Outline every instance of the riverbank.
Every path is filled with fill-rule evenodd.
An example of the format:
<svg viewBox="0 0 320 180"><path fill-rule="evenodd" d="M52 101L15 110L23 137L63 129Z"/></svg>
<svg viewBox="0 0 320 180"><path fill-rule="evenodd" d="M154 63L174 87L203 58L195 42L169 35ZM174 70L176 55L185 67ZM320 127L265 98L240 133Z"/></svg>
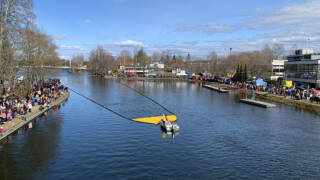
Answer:
<svg viewBox="0 0 320 180"><path fill-rule="evenodd" d="M288 96L287 97L271 94L269 94L265 92L255 92L256 98L269 101L275 102L291 106L314 113L319 114L320 116L320 104L313 103L303 100L295 100Z"/></svg>
<svg viewBox="0 0 320 180"><path fill-rule="evenodd" d="M286 105L296 107L294 108L305 110L310 112L315 113L320 115L320 105L318 104L303 100L297 100L282 96L271 94L264 92L255 91L256 97L257 98L263 100L284 104ZM185 81L194 83L195 82L201 83L212 86L219 87L226 90L240 90L240 93L245 93L247 97L252 95L253 90L250 90L237 87L228 84L216 82L205 81L201 80L197 80L185 78L163 77L107 77L107 76L104 78L108 79L112 79L116 80L120 79L125 80L141 80L145 81L156 80L164 80L181 81Z"/></svg>
<svg viewBox="0 0 320 180"><path fill-rule="evenodd" d="M2 132L0 132L0 142L7 137L18 130L19 129L31 123L30 127L31 125L32 127L32 121L34 120L41 115L55 106L59 105L66 101L68 98L70 94L69 92L63 92L59 98L55 101L51 102L49 105L40 110L40 105L33 106L32 109L31 113L29 113L25 115L19 115L10 121L9 121L0 127L4 128Z"/></svg>

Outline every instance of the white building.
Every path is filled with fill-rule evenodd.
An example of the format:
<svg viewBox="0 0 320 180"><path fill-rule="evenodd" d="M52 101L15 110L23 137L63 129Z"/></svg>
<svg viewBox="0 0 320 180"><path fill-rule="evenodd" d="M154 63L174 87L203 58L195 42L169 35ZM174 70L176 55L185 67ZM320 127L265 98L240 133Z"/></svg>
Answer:
<svg viewBox="0 0 320 180"><path fill-rule="evenodd" d="M272 60L272 71L271 80L278 80L278 78L283 78L284 76L284 65L287 60Z"/></svg>
<svg viewBox="0 0 320 180"><path fill-rule="evenodd" d="M164 64L160 62L156 62L151 64L150 63L150 68L153 69L164 69Z"/></svg>
<svg viewBox="0 0 320 180"><path fill-rule="evenodd" d="M186 65L183 63L174 63L172 66L172 73L173 75L178 77L187 76L186 71Z"/></svg>

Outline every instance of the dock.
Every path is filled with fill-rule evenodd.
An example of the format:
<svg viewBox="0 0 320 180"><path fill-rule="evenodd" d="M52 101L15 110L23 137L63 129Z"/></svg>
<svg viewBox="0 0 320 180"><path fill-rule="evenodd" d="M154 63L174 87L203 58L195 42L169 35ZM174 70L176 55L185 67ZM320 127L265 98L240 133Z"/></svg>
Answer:
<svg viewBox="0 0 320 180"><path fill-rule="evenodd" d="M276 106L277 105L269 103L261 101L260 101L249 99L240 99L240 102L244 103L258 106L266 108L275 108Z"/></svg>
<svg viewBox="0 0 320 180"><path fill-rule="evenodd" d="M64 94L59 97L56 101L54 101L42 110L39 110L40 105L35 106L32 108L32 112L22 116L19 116L15 118L3 125L2 126L4 130L2 131L4 132L0 132L0 142L7 137L21 128L27 126L30 128L32 128L32 123L35 119L43 114L55 106L59 105L66 101L68 98L70 94L69 92L65 92ZM21 120L23 119L20 117L25 117L25 120Z"/></svg>
<svg viewBox="0 0 320 180"><path fill-rule="evenodd" d="M222 93L227 93L230 91L219 87L217 87L210 85L203 85L203 87L216 91Z"/></svg>

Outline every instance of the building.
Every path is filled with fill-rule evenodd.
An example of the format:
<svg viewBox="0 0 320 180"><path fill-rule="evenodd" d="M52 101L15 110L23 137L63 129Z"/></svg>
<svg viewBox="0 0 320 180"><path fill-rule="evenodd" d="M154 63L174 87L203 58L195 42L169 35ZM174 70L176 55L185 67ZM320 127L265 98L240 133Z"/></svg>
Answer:
<svg viewBox="0 0 320 180"><path fill-rule="evenodd" d="M172 74L175 76L179 77L183 76L187 76L186 71L186 64L184 63L175 63L171 65L172 69Z"/></svg>
<svg viewBox="0 0 320 180"><path fill-rule="evenodd" d="M124 62L119 62L118 65L118 71L124 71L127 66L133 66L132 62L126 61L122 61Z"/></svg>
<svg viewBox="0 0 320 180"><path fill-rule="evenodd" d="M320 88L320 55L319 53L315 53L314 54L312 50L297 50L294 55L288 56L288 60L285 64L285 79L288 81L292 81L297 85L308 85L312 87Z"/></svg>
<svg viewBox="0 0 320 180"><path fill-rule="evenodd" d="M284 65L287 60L273 60L272 63L272 71L271 80L278 80L279 78L283 78L284 76Z"/></svg>
<svg viewBox="0 0 320 180"><path fill-rule="evenodd" d="M149 70L151 74L148 75L156 76L160 76L164 75L165 66L164 63L158 62L153 62L155 63L151 63L149 66Z"/></svg>
<svg viewBox="0 0 320 180"><path fill-rule="evenodd" d="M164 63L159 62L155 62L150 64L150 69L157 69L164 70L164 66L165 68Z"/></svg>
<svg viewBox="0 0 320 180"><path fill-rule="evenodd" d="M138 75L136 76L142 76L146 73L149 73L149 70L145 67L138 66L134 66L132 62L126 61L124 62L120 62L118 65L118 73L123 74L121 75L132 76Z"/></svg>

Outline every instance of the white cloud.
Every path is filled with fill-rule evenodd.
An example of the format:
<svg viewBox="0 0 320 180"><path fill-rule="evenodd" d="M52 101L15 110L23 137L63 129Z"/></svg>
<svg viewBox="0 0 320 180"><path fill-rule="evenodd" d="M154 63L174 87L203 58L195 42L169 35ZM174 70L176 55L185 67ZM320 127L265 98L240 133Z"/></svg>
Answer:
<svg viewBox="0 0 320 180"><path fill-rule="evenodd" d="M182 32L197 31L201 31L207 33L230 33L234 32L238 29L237 25L209 25L191 24L180 24L175 26L175 31L178 32Z"/></svg>
<svg viewBox="0 0 320 180"><path fill-rule="evenodd" d="M86 24L92 24L93 22L93 20L89 19L87 19L83 22Z"/></svg>
<svg viewBox="0 0 320 180"><path fill-rule="evenodd" d="M148 47L148 46L141 42L134 41L130 40L126 40L128 41L123 41L114 43L114 45L124 47Z"/></svg>
<svg viewBox="0 0 320 180"><path fill-rule="evenodd" d="M175 27L175 32L192 32L197 31L205 33L233 33L245 29L251 37L247 39L239 38L243 40L221 41L221 47L216 45L215 47L223 51L223 46L229 48L231 47L240 51L247 51L261 49L266 43L271 45L275 43L284 44L288 50L294 43L300 47L308 47L316 49L319 49L320 45L320 21L320 0L310 0L308 1L303 1L296 5L279 8L271 10L267 10L260 8L255 9L250 16L246 16L243 23L231 25L219 25L215 24L211 25L187 24L177 25ZM183 43L186 45L191 45L189 44Z"/></svg>
<svg viewBox="0 0 320 180"><path fill-rule="evenodd" d="M89 51L79 46L75 45L72 46L68 45L63 45L59 46L58 50L59 56L60 58L69 59L73 57L74 55L83 54L85 55L89 53Z"/></svg>

